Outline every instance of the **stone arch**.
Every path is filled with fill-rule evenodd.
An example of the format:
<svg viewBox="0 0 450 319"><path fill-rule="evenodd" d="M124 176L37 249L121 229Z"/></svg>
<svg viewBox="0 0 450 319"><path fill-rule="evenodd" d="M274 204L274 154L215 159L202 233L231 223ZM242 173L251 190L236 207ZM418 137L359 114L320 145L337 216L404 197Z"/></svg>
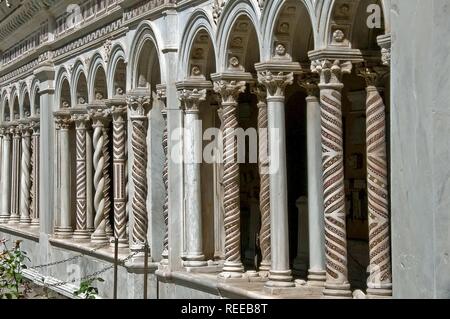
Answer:
<svg viewBox="0 0 450 319"><path fill-rule="evenodd" d="M23 93L23 97L22 101L21 118L25 119L30 117L32 113L31 112L31 103L30 94L27 88Z"/></svg>
<svg viewBox="0 0 450 319"><path fill-rule="evenodd" d="M310 1L304 0L300 1L288 0L276 0L268 2L263 13L262 21L264 40L264 51L262 54L264 60L269 60L276 55L276 47L280 44L286 48L287 56L291 60L300 62L308 60L307 52L317 47L318 31L316 27L317 24L314 12L314 7Z"/></svg>
<svg viewBox="0 0 450 319"><path fill-rule="evenodd" d="M155 90L157 84L165 83L165 72L161 72L165 69L165 64L164 57L159 53L161 52L159 43L162 43L160 36L155 32L151 22L143 21L138 27L132 42L129 58L128 60L131 67L127 69L128 75L127 79L130 79L127 84L129 89L133 89L139 87L146 87L150 90ZM145 52L149 55L145 58ZM154 79L156 73L158 79ZM149 67L153 64L154 67ZM149 65L143 65L147 63Z"/></svg>
<svg viewBox="0 0 450 319"><path fill-rule="evenodd" d="M259 7L255 7L255 3L247 0L245 1L229 1L224 8L219 24L217 33L218 51L218 71L221 72L228 70L238 70L250 72L254 72L254 63L261 62L260 52L262 52L261 42L261 34L259 29L260 13ZM259 50L248 50L249 47L255 47Z"/></svg>
<svg viewBox="0 0 450 319"><path fill-rule="evenodd" d="M108 88L108 96L115 96L119 87L125 95L127 88L127 62L125 52L121 44L117 44L112 48L110 60L108 64L107 77L110 84Z"/></svg>
<svg viewBox="0 0 450 319"><path fill-rule="evenodd" d="M10 107L11 121L15 121L20 119L20 112L19 91L16 87L14 87L11 92L11 102Z"/></svg>
<svg viewBox="0 0 450 319"><path fill-rule="evenodd" d="M31 112L32 116L36 116L40 114L40 91L39 82L37 78L36 78L31 81L30 90L30 94Z"/></svg>
<svg viewBox="0 0 450 319"><path fill-rule="evenodd" d="M100 100L108 98L108 83L106 73L107 68L100 54L96 53L93 57L89 68L88 75L87 79L88 83L89 101Z"/></svg>
<svg viewBox="0 0 450 319"><path fill-rule="evenodd" d="M61 67L58 71L58 74L56 78L55 93L55 103L58 108L66 108L71 107L71 87L70 78L65 67Z"/></svg>
<svg viewBox="0 0 450 319"><path fill-rule="evenodd" d="M2 94L0 102L1 102L1 117L0 122L6 122L8 117L10 116L10 109L9 102L9 98L7 90L4 90Z"/></svg>
<svg viewBox="0 0 450 319"><path fill-rule="evenodd" d="M85 68L81 60L77 60L75 63L74 68L72 75L72 105L80 105L87 104L89 101L88 85Z"/></svg>
<svg viewBox="0 0 450 319"><path fill-rule="evenodd" d="M180 80L186 79L196 73L194 67L198 67L202 77L207 78L209 73L214 73L210 70L213 68L216 69L217 53L214 38L215 40L215 32L210 18L203 9L198 9L191 15L184 32L180 44L181 51L180 56L181 61L178 74ZM210 65L212 61L215 65ZM202 57L198 58L199 53ZM197 58L193 56L197 54Z"/></svg>

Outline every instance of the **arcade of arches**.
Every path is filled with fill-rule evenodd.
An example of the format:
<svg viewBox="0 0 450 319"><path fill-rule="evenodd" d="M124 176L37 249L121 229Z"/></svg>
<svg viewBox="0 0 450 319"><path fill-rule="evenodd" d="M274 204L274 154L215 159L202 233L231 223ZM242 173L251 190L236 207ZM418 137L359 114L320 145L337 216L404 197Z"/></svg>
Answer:
<svg viewBox="0 0 450 319"><path fill-rule="evenodd" d="M10 20L0 22L1 169L0 232L12 238L25 238L25 249L32 250L32 263L47 264L82 253L77 262L85 275L111 263L114 237L118 241L121 263L119 277L125 286L122 297L139 298L142 289L144 253L148 248L151 295L166 283L159 297L213 296L208 284L238 296L265 297L275 294L286 297L383 298L392 296L389 175L390 66L390 18L381 10L379 28L367 28L367 6L376 5L384 10L390 1L371 0L181 1L98 1L81 1L81 23L75 28L64 22L65 11L52 0L46 15L35 15L28 24L41 26L37 31L27 32L25 23L6 35ZM259 132L254 144L246 143L244 163L236 161L238 147L233 128ZM211 163L197 160L199 151L212 143L224 159ZM63 281L68 277L64 264L53 269L42 269L42 274ZM222 138L201 139L211 127L221 132ZM175 294L169 283L180 285L184 289ZM44 11L44 7L38 4L25 10ZM257 161L249 161L256 148ZM163 281L157 289L155 277ZM107 298L111 292L100 290ZM184 133L177 138L180 127Z"/></svg>

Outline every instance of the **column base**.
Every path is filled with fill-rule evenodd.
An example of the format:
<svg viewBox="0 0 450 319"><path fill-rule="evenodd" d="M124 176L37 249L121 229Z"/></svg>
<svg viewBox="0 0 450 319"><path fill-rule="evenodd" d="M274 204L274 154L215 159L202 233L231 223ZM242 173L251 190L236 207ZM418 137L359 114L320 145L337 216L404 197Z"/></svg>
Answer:
<svg viewBox="0 0 450 319"><path fill-rule="evenodd" d="M63 239L67 239L72 238L73 234L73 232L72 228L64 227L58 227L56 231L55 229L55 236L58 238Z"/></svg>
<svg viewBox="0 0 450 319"><path fill-rule="evenodd" d="M145 248L144 244L132 244L130 247L130 252L135 255L132 258L126 262L126 267L131 268L135 271L141 272L145 271ZM148 263L147 261L148 269L152 259L151 254L150 248L148 248Z"/></svg>
<svg viewBox="0 0 450 319"><path fill-rule="evenodd" d="M183 265L186 267L202 267L207 266L207 262L205 260L205 256L203 255L189 255L184 257L185 261L184 259Z"/></svg>
<svg viewBox="0 0 450 319"><path fill-rule="evenodd" d="M40 223L39 219L32 219L30 225L30 227L34 228L38 228L40 227Z"/></svg>
<svg viewBox="0 0 450 319"><path fill-rule="evenodd" d="M129 246L129 241L130 240L121 238L121 239L118 240L118 248L121 249L128 248ZM115 246L115 240L113 237L111 243L110 241L110 245L113 249Z"/></svg>
<svg viewBox="0 0 450 319"><path fill-rule="evenodd" d="M392 298L392 283L388 283L382 284L384 283L378 284L374 284L368 283L368 287L366 293L368 299L375 299Z"/></svg>
<svg viewBox="0 0 450 319"><path fill-rule="evenodd" d="M326 281L325 285L325 289L323 290L323 294L324 298L337 299L353 299L353 296L350 288L350 284L346 282L344 283L327 283Z"/></svg>
<svg viewBox="0 0 450 319"><path fill-rule="evenodd" d="M21 225L30 225L31 223L31 218L28 218L24 217L26 218L21 217L19 223Z"/></svg>
<svg viewBox="0 0 450 319"><path fill-rule="evenodd" d="M269 279L266 283L265 286L269 288L277 287L278 288L286 288L295 287L295 283L294 283L291 270L278 271L276 270L271 270L269 274Z"/></svg>
<svg viewBox="0 0 450 319"><path fill-rule="evenodd" d="M106 233L107 232L101 231L95 231L91 236L91 241L92 243L101 244L108 244L109 242L109 238Z"/></svg>
<svg viewBox="0 0 450 319"><path fill-rule="evenodd" d="M18 224L20 221L20 216L18 215L11 215L8 222L10 224Z"/></svg>
<svg viewBox="0 0 450 319"><path fill-rule="evenodd" d="M217 276L221 279L237 279L242 278L244 273L244 269L243 265L241 261L236 262L230 261L225 261L222 272Z"/></svg>
<svg viewBox="0 0 450 319"><path fill-rule="evenodd" d="M77 240L78 241L88 241L92 238L91 237L90 233L86 230L75 230L74 234L73 235L73 239Z"/></svg>
<svg viewBox="0 0 450 319"><path fill-rule="evenodd" d="M326 272L325 270L321 271L319 270L315 270L309 269L307 278L308 280L308 285L316 287L323 287L325 286L326 278Z"/></svg>
<svg viewBox="0 0 450 319"><path fill-rule="evenodd" d="M10 216L11 215L0 215L0 224L4 224L8 223Z"/></svg>

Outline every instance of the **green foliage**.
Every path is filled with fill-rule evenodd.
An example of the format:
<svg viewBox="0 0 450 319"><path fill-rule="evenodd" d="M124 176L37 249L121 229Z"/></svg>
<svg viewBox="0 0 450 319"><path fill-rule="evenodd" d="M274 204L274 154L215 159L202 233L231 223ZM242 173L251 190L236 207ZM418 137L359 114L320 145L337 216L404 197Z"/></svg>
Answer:
<svg viewBox="0 0 450 319"><path fill-rule="evenodd" d="M22 270L26 268L24 261L30 259L26 256L26 252L22 251L20 248L21 241L16 241L14 248L15 249L9 250L4 239L0 241L0 242L4 247L3 252L0 253L0 299L15 299L24 298L27 290L27 287L23 279Z"/></svg>
<svg viewBox="0 0 450 319"><path fill-rule="evenodd" d="M97 281L100 282L104 282L104 279L100 278L101 277L97 277L95 278L91 278L81 282L80 284L80 288L76 291L74 293L76 296L83 295L85 299L95 299L98 294L98 288L93 286L93 283Z"/></svg>

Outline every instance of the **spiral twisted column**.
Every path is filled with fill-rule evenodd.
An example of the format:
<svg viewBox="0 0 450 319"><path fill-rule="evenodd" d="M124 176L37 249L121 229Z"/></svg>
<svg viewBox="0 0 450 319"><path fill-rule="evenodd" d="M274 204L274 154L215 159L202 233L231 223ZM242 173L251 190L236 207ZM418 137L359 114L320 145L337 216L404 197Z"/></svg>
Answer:
<svg viewBox="0 0 450 319"><path fill-rule="evenodd" d="M164 155L163 174L162 179L163 177L164 188L165 192L163 208L164 230L163 247L161 265L168 265L169 249L169 229L168 225L169 221L169 203L168 184L169 180L168 175L168 168L169 164L168 153L168 132L166 100L166 87L163 85L159 85L157 89L157 95L158 99L162 102L162 107L161 112L163 117L164 123L164 128L163 133L162 144Z"/></svg>
<svg viewBox="0 0 450 319"><path fill-rule="evenodd" d="M86 131L89 118L85 110L73 110L72 118L75 124L76 136L76 214L76 227L73 238L79 240L85 240L90 239L90 234L87 228L87 209L86 188L87 184L86 175L86 165L87 161L86 152Z"/></svg>
<svg viewBox="0 0 450 319"><path fill-rule="evenodd" d="M132 130L131 143L134 156L132 171L132 177L134 188L132 198L132 213L134 220L132 231L132 244L131 249L137 251L143 251L147 238L148 222L147 205L146 207L148 190L147 177L147 164L148 160L147 149L147 141L146 141L148 126L148 119L147 114L150 108L151 100L149 96L128 96L127 101L129 110L129 114L132 124Z"/></svg>
<svg viewBox="0 0 450 319"><path fill-rule="evenodd" d="M385 105L376 85L379 75L374 70L366 69L360 73L366 79L367 85L366 118L367 160L367 167L369 238L369 252L370 260L368 284L367 292L369 297L387 297L392 296L392 283L391 262L390 239L390 220L389 203L388 180L388 169L386 147L386 114Z"/></svg>
<svg viewBox="0 0 450 319"><path fill-rule="evenodd" d="M214 82L214 90L222 97L223 119L224 127L223 134L224 152L223 156L224 166L223 180L224 190L224 217L225 239L225 259L223 271L219 276L225 278L241 278L244 270L241 260L240 208L240 187L239 164L237 160L237 146L235 138L235 131L238 126L238 119L237 115L238 101L239 94L245 91L246 85L246 81L233 81L222 80Z"/></svg>
<svg viewBox="0 0 450 319"><path fill-rule="evenodd" d="M89 114L92 120L94 132L93 135L93 142L94 152L93 156L94 176L94 209L95 213L94 220L94 226L95 230L91 236L91 241L98 243L108 243L109 241L107 233L107 219L109 216L109 212L107 209L107 198L105 198L105 190L107 187L107 178L105 168L106 166L105 147L107 147L107 140L105 127L108 125L110 112L103 106L89 106Z"/></svg>
<svg viewBox="0 0 450 319"><path fill-rule="evenodd" d="M20 208L19 204L20 190L20 180L21 152L21 132L18 123L14 123L11 127L11 133L13 136L12 166L11 169L11 199L11 213L9 223L19 223L20 219Z"/></svg>
<svg viewBox="0 0 450 319"><path fill-rule="evenodd" d="M60 170L58 172L60 180L60 209L59 216L55 230L55 235L60 238L71 238L73 234L72 219L71 211L72 197L71 182L70 178L71 174L70 155L70 147L69 130L72 124L71 116L68 110L61 110L54 113L57 128L59 131L59 149L60 153L58 166Z"/></svg>
<svg viewBox="0 0 450 319"><path fill-rule="evenodd" d="M22 146L21 167L20 190L21 190L20 197L20 224L27 225L31 223L30 206L30 198L31 182L30 178L31 158L31 133L29 124L27 121L20 124L19 127L22 137Z"/></svg>
<svg viewBox="0 0 450 319"><path fill-rule="evenodd" d="M285 88L293 83L293 72L286 72L269 68L265 69L263 65L257 66L259 83L267 89L267 99L270 155L269 166L270 198L271 242L271 247L277 248L271 251L271 267L269 275L269 280L265 285L269 287L291 287L295 286L290 268L289 255L288 218L287 191L286 143L285 128Z"/></svg>
<svg viewBox="0 0 450 319"><path fill-rule="evenodd" d="M318 95L318 79L316 75L305 73L298 83L307 93L306 103L307 113L307 146L308 188L308 197L307 201L308 211L307 218L308 222L309 248L309 258L308 281L308 285L323 287L326 280L326 266L324 244L325 246L324 231L323 189L322 174L322 153L321 130L321 110Z"/></svg>
<svg viewBox="0 0 450 319"><path fill-rule="evenodd" d="M259 141L258 145L259 151L259 162L258 160L260 179L260 202L261 226L259 237L259 244L261 251L261 255L262 259L259 268L260 272L262 272L264 276L270 271L271 263L271 242L270 235L271 231L270 218L270 187L268 147L268 124L267 101L267 89L259 84L252 92L257 95L258 103L257 105L258 109L258 131Z"/></svg>
<svg viewBox="0 0 450 319"><path fill-rule="evenodd" d="M323 173L325 241L327 272L324 292L324 296L348 298L352 296L348 280L346 223L345 202L343 148L343 132L341 92L343 88L342 79L343 74L351 72L352 66L351 62L342 63L338 60L332 62L328 60L312 61L312 72L320 74L320 91L322 131L322 151Z"/></svg>
<svg viewBox="0 0 450 319"><path fill-rule="evenodd" d="M40 167L39 169L40 161L40 118L30 118L30 127L32 131L31 150L31 177L30 175L31 189L30 197L31 203L31 227L39 227L40 224L39 219L39 197Z"/></svg>
<svg viewBox="0 0 450 319"><path fill-rule="evenodd" d="M127 221L126 206L126 144L127 140L126 127L126 117L127 113L126 100L121 101L110 101L113 119L113 183L114 203L113 207L114 211L114 235L118 240L120 249L128 247Z"/></svg>
<svg viewBox="0 0 450 319"><path fill-rule="evenodd" d="M185 190L186 202L185 210L186 226L186 245L187 249L184 258L184 265L190 267L199 267L207 265L203 252L202 223L201 176L200 167L202 159L202 133L198 123L199 117L199 109L200 103L206 99L206 89L184 89L179 92L179 97L183 104L185 113L184 118L184 126L185 130L184 141Z"/></svg>
<svg viewBox="0 0 450 319"><path fill-rule="evenodd" d="M0 194L1 198L0 215L0 223L6 223L9 221L10 213L11 177L10 173L11 169L11 135L8 125L3 124L0 128L3 138L2 151L1 172L1 176Z"/></svg>

